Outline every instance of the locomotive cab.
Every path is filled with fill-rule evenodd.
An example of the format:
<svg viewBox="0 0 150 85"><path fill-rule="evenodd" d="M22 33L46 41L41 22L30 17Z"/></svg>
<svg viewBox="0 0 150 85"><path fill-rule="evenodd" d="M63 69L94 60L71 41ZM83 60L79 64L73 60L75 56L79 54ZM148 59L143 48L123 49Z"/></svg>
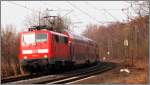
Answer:
<svg viewBox="0 0 150 85"><path fill-rule="evenodd" d="M28 33L22 33L21 40L21 51L23 52L21 52L23 56L22 57L21 59L24 60L28 59L32 59L37 58L35 59L40 58L38 59L43 58L47 58L48 54L48 50L49 51L47 44L48 46L48 33L44 32L39 32L41 33L35 32L32 32Z"/></svg>
<svg viewBox="0 0 150 85"><path fill-rule="evenodd" d="M46 70L44 69L48 70L49 68L53 68L54 65L58 63L60 63L62 65L61 63L66 63L66 61L69 61L69 53L68 40L68 36L67 36L63 34L48 30L31 30L33 31L25 32L21 32L20 35L20 62L23 68L28 71L31 72L33 71L33 73L37 71L34 70L40 70L38 69ZM57 67L59 66L54 66Z"/></svg>
<svg viewBox="0 0 150 85"><path fill-rule="evenodd" d="M51 53L50 52L50 43L49 39L50 37L48 32L46 31L35 31L31 32L25 32L21 33L20 40L20 61L23 67L25 67L25 69L30 69L27 67L31 67L33 68L38 66L36 65L40 66L45 65L48 63L48 58L49 58Z"/></svg>

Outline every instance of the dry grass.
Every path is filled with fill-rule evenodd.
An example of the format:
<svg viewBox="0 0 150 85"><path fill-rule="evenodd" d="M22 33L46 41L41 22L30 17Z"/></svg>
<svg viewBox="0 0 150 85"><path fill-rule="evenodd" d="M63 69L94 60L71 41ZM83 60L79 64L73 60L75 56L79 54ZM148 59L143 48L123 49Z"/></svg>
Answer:
<svg viewBox="0 0 150 85"><path fill-rule="evenodd" d="M81 81L75 83L78 84L95 84L102 83L117 84L144 84L148 83L148 59L144 58L146 59L138 59L134 60L137 62L134 63L134 67L128 67L128 68L130 71L130 73L122 72L120 72L120 69L125 68L125 66L120 67L107 72L102 74L97 75L93 78L88 79ZM114 62L117 61L117 63L121 62L121 59L119 62L118 59L116 60L110 60Z"/></svg>
<svg viewBox="0 0 150 85"><path fill-rule="evenodd" d="M20 74L21 74L20 69L20 68L19 64L9 64L5 63L4 65L4 62L1 66L1 75L2 73L1 77L4 78L5 77L16 76Z"/></svg>

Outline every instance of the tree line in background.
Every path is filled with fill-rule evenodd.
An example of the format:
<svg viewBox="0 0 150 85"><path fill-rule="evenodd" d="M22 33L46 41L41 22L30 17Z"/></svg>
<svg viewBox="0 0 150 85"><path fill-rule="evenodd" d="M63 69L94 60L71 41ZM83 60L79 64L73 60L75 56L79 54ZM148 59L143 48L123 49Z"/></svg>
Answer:
<svg viewBox="0 0 150 85"><path fill-rule="evenodd" d="M17 75L21 73L20 68L19 59L18 61L19 47L19 34L16 33L15 27L11 25L7 25L4 29L2 26L1 31L1 76L4 77L15 75Z"/></svg>
<svg viewBox="0 0 150 85"><path fill-rule="evenodd" d="M109 57L116 58L125 59L125 57L129 57L130 60L132 57L140 59L142 59L146 57L148 58L148 30L149 20L149 16L145 16L143 17L138 17L135 19L129 22L125 23L116 22L108 25L106 26L93 25L91 24L87 26L87 30L84 33L84 35L94 40L98 43L100 52L100 56L102 57L107 56L111 56ZM124 40L128 40L128 46L126 50L126 46L124 44ZM129 53L124 53L127 51Z"/></svg>
<svg viewBox="0 0 150 85"><path fill-rule="evenodd" d="M108 26L104 25L91 24L87 25L87 29L84 31L84 35L94 40L98 43L100 52L100 57L109 57L112 59L119 59L124 61L122 62L127 62L131 65L136 64L137 60L141 60L141 62L146 62L148 61L148 50L149 52L148 43L148 38L149 20L149 10L148 5L149 7L149 2L147 1L141 1L143 2L137 1L128 1L127 3L131 4L130 5L130 6L123 10L126 15L128 19L127 22L116 22L106 25ZM134 13L138 16L137 17L133 17L131 12L136 12ZM125 46L124 43L127 39L128 41L128 46ZM146 60L147 58L147 61L142 61L145 60Z"/></svg>

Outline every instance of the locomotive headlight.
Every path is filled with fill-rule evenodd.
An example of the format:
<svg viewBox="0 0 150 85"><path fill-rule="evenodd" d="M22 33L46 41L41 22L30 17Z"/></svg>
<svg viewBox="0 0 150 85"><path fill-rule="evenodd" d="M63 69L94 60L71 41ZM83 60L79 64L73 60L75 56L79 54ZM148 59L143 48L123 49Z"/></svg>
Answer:
<svg viewBox="0 0 150 85"><path fill-rule="evenodd" d="M27 59L27 56L24 56L24 59Z"/></svg>
<svg viewBox="0 0 150 85"><path fill-rule="evenodd" d="M44 58L47 58L47 55L44 55Z"/></svg>

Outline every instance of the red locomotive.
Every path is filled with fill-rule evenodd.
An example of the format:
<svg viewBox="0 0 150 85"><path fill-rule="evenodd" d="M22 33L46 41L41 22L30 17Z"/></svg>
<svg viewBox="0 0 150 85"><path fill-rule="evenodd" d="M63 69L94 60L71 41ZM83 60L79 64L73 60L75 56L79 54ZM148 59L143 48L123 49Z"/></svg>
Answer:
<svg viewBox="0 0 150 85"><path fill-rule="evenodd" d="M48 30L42 29L41 30L42 26L39 26L35 28L37 29L30 28L29 31L30 32L21 32L20 35L20 56L19 58L22 66L28 71L32 73L36 72L47 71L51 69L55 68L55 69L64 67L66 68L71 67L78 64L93 63L99 61L98 48L97 44L92 40L82 36L78 36L70 32L67 32L67 31L62 34L63 33L60 33Z"/></svg>

